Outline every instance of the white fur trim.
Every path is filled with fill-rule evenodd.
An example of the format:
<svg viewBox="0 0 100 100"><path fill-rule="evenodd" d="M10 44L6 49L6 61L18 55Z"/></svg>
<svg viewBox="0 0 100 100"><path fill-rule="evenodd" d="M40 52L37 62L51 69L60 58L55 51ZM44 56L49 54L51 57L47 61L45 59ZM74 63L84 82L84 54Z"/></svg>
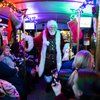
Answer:
<svg viewBox="0 0 100 100"><path fill-rule="evenodd" d="M33 44L34 40L33 42L33 37L25 34L26 33L22 33L21 38L28 42L28 48L24 48L26 49L24 50L28 52L31 51L34 46L34 42Z"/></svg>
<svg viewBox="0 0 100 100"><path fill-rule="evenodd" d="M46 37L46 33L44 29L43 34L43 42L42 46L41 55L39 67L39 74L38 72L39 76L40 77L41 77L43 73L44 69L45 61L46 55L47 45L44 44L48 42ZM59 39L61 39L60 34L59 30L58 32L57 30L56 37L56 45L57 55L56 60L57 58L57 66L58 72L60 70L62 63L61 64L62 60L61 62L61 56L60 43L61 40Z"/></svg>
<svg viewBox="0 0 100 100"><path fill-rule="evenodd" d="M45 42L47 42L45 29L43 32L43 36L42 39L43 37L43 42L42 46L41 55L39 67L39 74L38 72L39 76L40 77L41 77L43 73L44 69L45 59L46 55L47 45L45 45Z"/></svg>
<svg viewBox="0 0 100 100"><path fill-rule="evenodd" d="M60 47L61 43L61 36L60 31L57 30L56 37L56 45L57 55L56 60L57 58L57 69L59 72L62 64L61 49Z"/></svg>
<svg viewBox="0 0 100 100"><path fill-rule="evenodd" d="M25 40L28 41L28 48L27 48L24 50L28 52L31 51L34 45L33 42L33 37L31 36L26 36Z"/></svg>

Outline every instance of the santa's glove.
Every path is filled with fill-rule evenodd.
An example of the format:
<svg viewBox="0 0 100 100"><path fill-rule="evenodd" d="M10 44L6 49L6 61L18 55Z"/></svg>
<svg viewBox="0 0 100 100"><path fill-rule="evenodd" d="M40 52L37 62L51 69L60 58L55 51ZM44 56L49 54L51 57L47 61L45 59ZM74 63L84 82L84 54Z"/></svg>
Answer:
<svg viewBox="0 0 100 100"><path fill-rule="evenodd" d="M49 46L50 42L48 41L43 41L43 45L45 45Z"/></svg>

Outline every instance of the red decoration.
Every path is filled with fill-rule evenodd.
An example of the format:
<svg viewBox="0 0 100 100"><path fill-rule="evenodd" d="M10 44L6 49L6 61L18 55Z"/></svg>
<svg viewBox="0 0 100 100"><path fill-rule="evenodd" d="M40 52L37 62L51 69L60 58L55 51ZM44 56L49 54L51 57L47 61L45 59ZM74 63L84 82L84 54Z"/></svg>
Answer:
<svg viewBox="0 0 100 100"><path fill-rule="evenodd" d="M8 41L10 41L11 37L12 27L12 23L10 17L8 19Z"/></svg>
<svg viewBox="0 0 100 100"><path fill-rule="evenodd" d="M73 38L73 42L76 43L77 43L77 26L78 24L76 19L73 20L69 22L68 21L68 25L72 33ZM79 39L83 38L82 37L82 32L80 28L80 30Z"/></svg>

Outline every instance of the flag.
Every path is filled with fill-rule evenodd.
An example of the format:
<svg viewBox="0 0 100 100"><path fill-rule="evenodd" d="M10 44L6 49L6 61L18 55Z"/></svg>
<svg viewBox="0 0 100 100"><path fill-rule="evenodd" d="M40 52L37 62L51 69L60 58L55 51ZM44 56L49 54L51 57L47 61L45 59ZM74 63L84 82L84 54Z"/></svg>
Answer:
<svg viewBox="0 0 100 100"><path fill-rule="evenodd" d="M73 38L73 42L76 43L77 43L77 30L78 24L76 19L73 20L68 22L68 25L72 33ZM79 39L83 38L82 37L82 32L80 28Z"/></svg>

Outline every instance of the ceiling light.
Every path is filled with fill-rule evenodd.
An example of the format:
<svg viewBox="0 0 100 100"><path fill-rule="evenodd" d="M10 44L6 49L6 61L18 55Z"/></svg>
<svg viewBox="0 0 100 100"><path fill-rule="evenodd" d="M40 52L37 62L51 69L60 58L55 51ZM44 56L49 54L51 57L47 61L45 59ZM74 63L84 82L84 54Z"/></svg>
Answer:
<svg viewBox="0 0 100 100"><path fill-rule="evenodd" d="M2 22L2 19L0 17L0 22Z"/></svg>

